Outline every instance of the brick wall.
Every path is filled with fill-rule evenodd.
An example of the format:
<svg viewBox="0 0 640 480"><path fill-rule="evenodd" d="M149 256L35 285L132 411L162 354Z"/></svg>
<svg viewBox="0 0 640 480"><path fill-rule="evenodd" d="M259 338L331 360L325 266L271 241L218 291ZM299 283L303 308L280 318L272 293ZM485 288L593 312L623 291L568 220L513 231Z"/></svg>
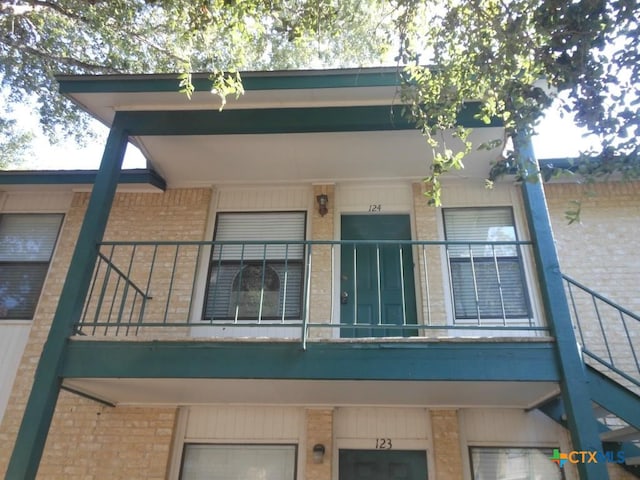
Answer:
<svg viewBox="0 0 640 480"><path fill-rule="evenodd" d="M640 297L637 292L640 281L640 255L638 251L640 228L640 182L610 182L586 186L573 184L553 184L545 186L562 272L636 314L640 314ZM585 345L590 350L633 376L639 375L630 345L635 345L636 355L640 344L640 323L628 318L624 324L617 310L600 303L598 311L594 309L591 297L574 288L574 303L577 309ZM570 201L582 199L581 223L569 225L563 213L572 206ZM604 343L600 323L603 324L607 337ZM625 334L625 327L629 333L629 339Z"/></svg>
<svg viewBox="0 0 640 480"><path fill-rule="evenodd" d="M443 283L442 268L442 248L437 246L428 246L425 252L419 251L420 258L414 259L414 263L418 265L419 279L419 294L421 298L422 316L426 324L437 325L444 325L448 323L446 310L445 299L448 294ZM422 182L413 184L413 194L417 240L442 240L438 228L438 215L441 215L441 210L428 205L427 199L424 195L425 186ZM444 331L433 330L425 331L426 336L440 336ZM424 258L421 257L426 253L426 272Z"/></svg>
<svg viewBox="0 0 640 480"><path fill-rule="evenodd" d="M314 245L311 259L312 263L310 302L309 309L310 321L316 323L330 323L331 319L332 294L331 289L332 283L331 279L332 271L332 250L331 245ZM328 210L324 217L320 215L317 208L313 208L310 213L311 231L311 240L334 240L334 216L335 194L334 185L315 185L313 191L314 200L319 195L323 194L328 196ZM330 328L313 328L309 333L312 338L331 338L333 333Z"/></svg>
<svg viewBox="0 0 640 480"><path fill-rule="evenodd" d="M640 298L637 294L637 287L640 283L640 257L638 253L638 236L640 232L640 182L610 182L588 186L572 184L547 184L545 189L557 247L563 272L633 311L640 312ZM571 207L570 200L582 199L581 223L569 225L563 213Z"/></svg>
<svg viewBox="0 0 640 480"><path fill-rule="evenodd" d="M64 393L60 397L41 466L39 478L91 479L112 478L164 478L175 413L175 409L137 408L105 408L93 402ZM209 189L168 190L164 193L120 193L116 196L104 240L203 240L211 194ZM89 193L76 193L67 214L43 292L0 430L0 477L5 472L32 383L34 372L53 317L88 200Z"/></svg>
<svg viewBox="0 0 640 480"><path fill-rule="evenodd" d="M462 458L457 410L431 410L431 420L434 450L436 477L439 480L458 480L464 478L463 473Z"/></svg>
<svg viewBox="0 0 640 480"><path fill-rule="evenodd" d="M330 480L332 475L333 415L333 409L308 409L306 412L306 441L304 445L306 457L305 469L304 476L305 480ZM312 448L317 444L325 445L325 453L322 463L314 463Z"/></svg>

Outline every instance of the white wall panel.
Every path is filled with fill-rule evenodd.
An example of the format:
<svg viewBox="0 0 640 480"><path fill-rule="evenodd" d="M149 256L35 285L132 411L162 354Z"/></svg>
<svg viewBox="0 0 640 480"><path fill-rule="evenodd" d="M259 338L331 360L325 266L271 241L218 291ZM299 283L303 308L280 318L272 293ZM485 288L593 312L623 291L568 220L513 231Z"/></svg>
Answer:
<svg viewBox="0 0 640 480"><path fill-rule="evenodd" d="M46 213L50 212L63 213L67 211L71 203L73 192L45 192L31 191L29 192L7 192L1 206L3 212L8 212Z"/></svg>
<svg viewBox="0 0 640 480"><path fill-rule="evenodd" d="M493 189L486 189L481 179L471 179L464 182L454 181L448 182L443 180L442 197L442 203L444 207L468 207L491 206L500 206L513 205L518 197L518 191L516 187L510 184L496 184Z"/></svg>
<svg viewBox="0 0 640 480"><path fill-rule="evenodd" d="M383 408L360 407L356 408L339 408L335 410L334 427L336 438L345 439L366 439L379 438L426 439L429 435L428 413L426 409L418 408Z"/></svg>
<svg viewBox="0 0 640 480"><path fill-rule="evenodd" d="M464 436L469 444L490 444L503 445L507 443L517 446L522 446L542 444L557 444L560 438L565 437L564 429L543 414L538 411L527 412L519 410L466 409L462 411Z"/></svg>
<svg viewBox="0 0 640 480"><path fill-rule="evenodd" d="M386 184L369 183L363 184L338 184L336 188L336 200L340 211L344 213L364 213L369 212L370 208L376 209L376 213L391 213L400 212L407 213L411 211L412 203L412 188L410 183Z"/></svg>
<svg viewBox="0 0 640 480"><path fill-rule="evenodd" d="M277 441L293 441L299 438L304 419L304 411L300 408L249 406L227 407L189 407L185 439L187 441L223 440L228 441L236 440Z"/></svg>
<svg viewBox="0 0 640 480"><path fill-rule="evenodd" d="M218 195L217 210L223 211L278 210L285 210L290 209L301 210L305 210L314 202L312 189L310 185L308 186L297 186L245 187L223 188L218 191Z"/></svg>
<svg viewBox="0 0 640 480"><path fill-rule="evenodd" d="M28 337L31 326L31 322L18 322L14 323L0 323L0 421L2 418L10 396L17 369L19 365Z"/></svg>

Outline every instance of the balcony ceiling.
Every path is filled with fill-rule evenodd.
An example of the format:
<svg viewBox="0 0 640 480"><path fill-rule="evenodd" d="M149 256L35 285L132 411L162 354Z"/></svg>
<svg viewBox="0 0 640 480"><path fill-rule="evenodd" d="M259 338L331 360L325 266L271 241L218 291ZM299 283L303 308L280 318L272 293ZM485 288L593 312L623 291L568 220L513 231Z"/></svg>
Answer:
<svg viewBox="0 0 640 480"><path fill-rule="evenodd" d="M421 179L428 175L433 156L424 139L416 130L397 131L227 135L209 136L159 136L138 138L136 142L145 153L152 167L173 187L236 183L321 182L398 179ZM462 172L455 172L459 176L484 178L489 170L490 162L496 158L498 151L475 151ZM476 146L485 141L501 137L502 133L500 128L475 129L471 138Z"/></svg>
<svg viewBox="0 0 640 480"><path fill-rule="evenodd" d="M529 408L558 393L558 385L554 382L523 382L435 381L429 382L393 381L301 380L271 380L255 379L247 380L225 379L147 379L69 378L64 381L65 388L117 405L188 405L211 404L263 404L286 405L388 405L442 407L478 407Z"/></svg>
<svg viewBox="0 0 640 480"><path fill-rule="evenodd" d="M232 183L319 182L396 179L420 179L428 175L433 153L419 133L413 130L379 128L375 131L358 131L357 116L349 120L355 128L333 129L326 117L311 129L314 133L252 133L246 125L255 122L249 114L236 124L243 134L187 135L156 136L143 134L131 138L146 157L150 166L162 176L170 187L182 187ZM359 69L353 70L295 72L261 72L244 74L245 94L237 99L230 97L220 118L225 119L224 112L264 112L269 109L279 115L288 110L363 107L400 106L396 69ZM220 106L218 97L210 93L206 76L195 78L197 90L190 100L179 93L175 76L152 75L148 76L59 77L61 92L86 111L107 125L111 125L116 112L171 112L182 111L217 112ZM469 177L483 177L487 174L490 162L498 156L498 151L476 151L481 142L503 137L502 127L483 127L473 131L474 152L462 175ZM450 135L445 134L449 149L459 148L459 143L452 142ZM296 122L289 120L287 128L296 130Z"/></svg>

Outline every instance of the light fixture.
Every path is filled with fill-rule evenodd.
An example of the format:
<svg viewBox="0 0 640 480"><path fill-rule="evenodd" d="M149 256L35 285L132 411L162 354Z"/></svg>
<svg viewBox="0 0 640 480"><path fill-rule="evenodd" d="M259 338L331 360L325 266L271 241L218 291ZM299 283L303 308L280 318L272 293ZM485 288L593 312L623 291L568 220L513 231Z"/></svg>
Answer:
<svg viewBox="0 0 640 480"><path fill-rule="evenodd" d="M318 205L318 211L321 216L325 216L328 212L327 203L328 205L328 196L325 194L321 194L316 197L316 198Z"/></svg>
<svg viewBox="0 0 640 480"><path fill-rule="evenodd" d="M319 464L323 463L323 460L325 452L325 446L322 444L315 444L312 449L313 453L313 462L317 464Z"/></svg>

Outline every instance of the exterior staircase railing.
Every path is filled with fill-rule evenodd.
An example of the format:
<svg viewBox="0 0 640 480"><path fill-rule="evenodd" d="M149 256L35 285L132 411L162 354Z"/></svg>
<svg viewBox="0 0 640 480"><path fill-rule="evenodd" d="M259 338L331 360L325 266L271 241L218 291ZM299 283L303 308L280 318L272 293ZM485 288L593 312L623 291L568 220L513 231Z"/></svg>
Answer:
<svg viewBox="0 0 640 480"><path fill-rule="evenodd" d="M628 382L625 386L637 392L640 387L640 316L621 306L564 274L565 287L569 298L571 314L586 361L602 371L598 366L605 366L616 380L624 384Z"/></svg>

